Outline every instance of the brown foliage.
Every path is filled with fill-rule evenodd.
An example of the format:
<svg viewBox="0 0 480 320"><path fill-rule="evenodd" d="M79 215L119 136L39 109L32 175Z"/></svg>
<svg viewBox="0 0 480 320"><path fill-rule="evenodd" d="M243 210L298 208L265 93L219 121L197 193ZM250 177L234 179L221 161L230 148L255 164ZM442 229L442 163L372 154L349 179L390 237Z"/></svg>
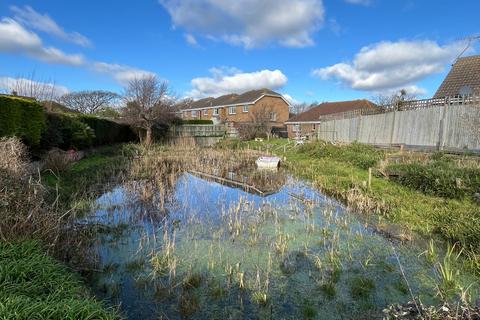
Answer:
<svg viewBox="0 0 480 320"><path fill-rule="evenodd" d="M26 147L16 138L1 138L0 144L0 239L5 240L31 238L33 237L46 240L49 243L53 243L56 232L59 227L58 220L48 211L44 209L44 191L39 178L37 178L29 172Z"/></svg>

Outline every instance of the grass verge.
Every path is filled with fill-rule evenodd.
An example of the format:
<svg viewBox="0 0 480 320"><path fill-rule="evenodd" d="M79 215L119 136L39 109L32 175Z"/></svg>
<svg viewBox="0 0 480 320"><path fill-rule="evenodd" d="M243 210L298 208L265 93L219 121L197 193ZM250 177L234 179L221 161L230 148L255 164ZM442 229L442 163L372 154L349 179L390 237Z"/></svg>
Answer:
<svg viewBox="0 0 480 320"><path fill-rule="evenodd" d="M78 277L57 261L45 254L45 250L37 241L25 241L13 243L0 242L0 319L18 320L23 319L73 319L77 320L88 319L120 319L117 311L107 308L102 304L91 297Z"/></svg>

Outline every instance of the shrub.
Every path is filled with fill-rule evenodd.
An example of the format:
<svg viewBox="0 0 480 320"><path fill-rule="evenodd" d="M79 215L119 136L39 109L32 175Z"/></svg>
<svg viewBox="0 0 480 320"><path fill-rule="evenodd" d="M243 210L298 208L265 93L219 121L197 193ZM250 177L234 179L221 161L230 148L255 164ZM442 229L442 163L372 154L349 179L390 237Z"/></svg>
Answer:
<svg viewBox="0 0 480 320"><path fill-rule="evenodd" d="M95 132L86 124L78 120L75 116L57 113L47 113L46 129L42 135L41 148L45 150L56 147L66 150L71 148L80 149L90 147L93 143L95 136Z"/></svg>
<svg viewBox="0 0 480 320"><path fill-rule="evenodd" d="M354 142L352 144L340 146L330 144L325 142L320 141L313 143L305 144L304 146L300 147L299 152L307 154L312 157L327 158L342 162L346 162L363 169L367 169L376 166L383 157L382 152L375 149L374 147Z"/></svg>
<svg viewBox="0 0 480 320"><path fill-rule="evenodd" d="M200 119L196 119L192 120L182 120L181 119L180 124L190 124L209 125L213 124L213 122L212 120Z"/></svg>
<svg viewBox="0 0 480 320"><path fill-rule="evenodd" d="M82 115L77 117L78 120L87 125L94 130L95 136L93 143L96 146L119 143L135 141L136 137L135 133L131 130L130 126L125 124L121 124L107 119L100 118L93 116Z"/></svg>
<svg viewBox="0 0 480 320"><path fill-rule="evenodd" d="M45 125L44 112L42 106L35 101L14 97L0 96L0 137L7 136L16 136L22 139L28 146L35 146L40 143L42 131Z"/></svg>
<svg viewBox="0 0 480 320"><path fill-rule="evenodd" d="M7 239L25 238L34 236L43 239L51 239L53 237L58 226L58 220L49 212L43 209L44 202L43 199L44 191L43 187L29 172L26 147L22 144L18 138L2 138L0 141L0 184L1 188L0 197L0 238Z"/></svg>
<svg viewBox="0 0 480 320"><path fill-rule="evenodd" d="M392 178L395 181L403 185L420 191L424 194L448 198L461 199L467 195L472 195L480 190L480 169L472 168L457 168L452 161L438 160L429 163L393 164L388 166L388 170L393 173Z"/></svg>

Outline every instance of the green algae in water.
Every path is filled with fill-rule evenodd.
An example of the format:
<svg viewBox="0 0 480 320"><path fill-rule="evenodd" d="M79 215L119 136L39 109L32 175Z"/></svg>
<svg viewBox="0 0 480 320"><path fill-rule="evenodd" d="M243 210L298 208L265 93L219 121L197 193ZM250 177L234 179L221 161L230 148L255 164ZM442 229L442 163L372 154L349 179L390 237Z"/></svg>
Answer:
<svg viewBox="0 0 480 320"><path fill-rule="evenodd" d="M147 203L136 194L137 187L120 186L99 198L96 203L98 208L86 221L107 226L104 230L113 230L112 234L101 232L96 248L104 269L92 278L92 284L98 296L120 304L129 319L251 319L326 319L381 318L383 308L392 303L404 303L411 300L410 291L425 303L438 304L437 288L438 274L422 253L423 249L413 243L392 242L366 226L362 220L337 203L319 193L304 182L287 176L285 184L277 193L264 197L202 179L185 172L177 181L173 190L169 190L169 200L159 208L160 199L154 197ZM458 281L467 284L472 282L468 274L461 274ZM397 255L405 275L404 279L397 259Z"/></svg>

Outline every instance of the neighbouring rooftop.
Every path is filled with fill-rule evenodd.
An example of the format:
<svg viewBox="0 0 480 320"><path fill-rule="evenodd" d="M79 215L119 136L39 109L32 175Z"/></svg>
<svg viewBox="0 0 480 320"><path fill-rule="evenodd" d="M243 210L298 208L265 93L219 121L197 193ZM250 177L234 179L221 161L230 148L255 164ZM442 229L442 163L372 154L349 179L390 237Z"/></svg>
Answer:
<svg viewBox="0 0 480 320"><path fill-rule="evenodd" d="M480 95L480 55L459 58L453 65L447 76L435 94L433 98L439 98L474 95Z"/></svg>
<svg viewBox="0 0 480 320"><path fill-rule="evenodd" d="M375 104L367 100L353 100L351 101L346 101L334 102L322 103L306 111L295 116L287 121L287 123L298 122L306 122L319 121L322 116L326 116L350 111L368 109L376 109L377 107Z"/></svg>

